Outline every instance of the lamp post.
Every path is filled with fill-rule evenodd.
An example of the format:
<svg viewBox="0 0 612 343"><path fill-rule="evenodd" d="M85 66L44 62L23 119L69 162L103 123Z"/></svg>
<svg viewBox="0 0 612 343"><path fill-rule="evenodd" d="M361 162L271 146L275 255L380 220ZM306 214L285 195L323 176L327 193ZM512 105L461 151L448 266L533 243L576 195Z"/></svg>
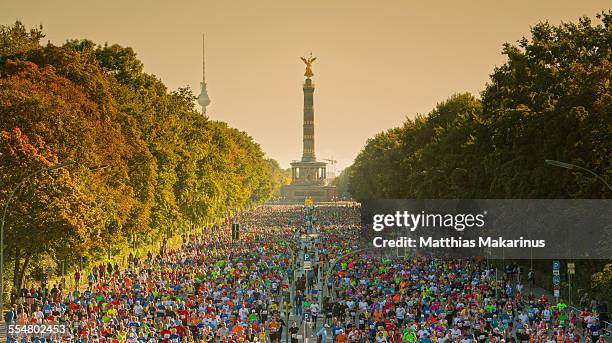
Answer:
<svg viewBox="0 0 612 343"><path fill-rule="evenodd" d="M570 170L574 169L578 169L584 171L585 171L591 174L596 178L603 182L607 187L610 191L612 191L612 187L603 177L591 170L580 166L569 163L559 161L555 160L545 160L546 164L566 169Z"/></svg>
<svg viewBox="0 0 612 343"><path fill-rule="evenodd" d="M285 322L286 328L287 326L286 334L286 338L285 342L288 343L289 343L289 334L290 336L289 327L289 318L291 310L291 305L290 301L285 301L284 306ZM279 340L283 339L281 338L283 337L279 337Z"/></svg>
<svg viewBox="0 0 612 343"><path fill-rule="evenodd" d="M9 206L10 202L17 191L25 181L38 174L46 171L50 171L61 168L71 165L75 164L75 161L69 160L44 168L38 170L30 174L25 177L14 187L9 196L5 204L3 212L2 220L0 226L0 315L3 315L4 305L3 299L4 293L4 281L3 277L4 265L4 229L5 221Z"/></svg>
<svg viewBox="0 0 612 343"><path fill-rule="evenodd" d="M574 169L578 169L589 173L599 180L605 184L610 191L612 191L612 186L600 175L589 169L580 166L565 162L554 160L545 160L546 164L566 169L570 170ZM569 286L569 301L571 305L571 276L568 272Z"/></svg>

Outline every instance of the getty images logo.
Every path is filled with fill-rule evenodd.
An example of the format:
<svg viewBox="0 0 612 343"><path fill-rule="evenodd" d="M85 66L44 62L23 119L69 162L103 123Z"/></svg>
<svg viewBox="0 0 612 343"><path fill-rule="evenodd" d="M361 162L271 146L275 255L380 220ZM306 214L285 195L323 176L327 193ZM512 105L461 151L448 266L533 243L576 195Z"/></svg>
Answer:
<svg viewBox="0 0 612 343"><path fill-rule="evenodd" d="M425 210L420 213L410 213L407 211L398 211L394 214L375 214L373 217L373 229L378 232L389 227L406 228L413 232L419 228L451 228L457 231L462 231L467 228L482 228L485 224L486 211L476 214L453 214L425 213Z"/></svg>

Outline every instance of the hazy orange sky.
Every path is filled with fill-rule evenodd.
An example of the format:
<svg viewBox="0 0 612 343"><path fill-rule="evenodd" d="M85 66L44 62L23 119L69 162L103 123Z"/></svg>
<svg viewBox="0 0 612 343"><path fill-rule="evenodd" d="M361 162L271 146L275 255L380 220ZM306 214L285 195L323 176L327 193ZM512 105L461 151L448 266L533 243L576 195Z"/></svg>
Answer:
<svg viewBox="0 0 612 343"><path fill-rule="evenodd" d="M101 44L108 42L132 47L144 63L146 72L157 75L171 90L188 85L198 95L201 76L201 34L205 31L207 42L207 83L212 102L208 109L208 115L247 132L261 145L265 152L286 167L290 161L301 157L302 88L304 66L299 57L312 51L318 58L314 64L316 149L318 159L336 157L339 169L349 166L368 138L381 131L401 124L407 116L428 112L438 102L457 92L480 92L494 67L504 62L501 50L503 42L514 42L527 34L530 26L541 20L553 22L574 21L581 15L592 15L611 6L609 2L586 0L454 1L262 0L139 1L117 0L91 1L74 0L32 1L1 1L0 5L0 23L9 24L19 19L27 26L42 24L48 40L59 45L68 39L86 38Z"/></svg>

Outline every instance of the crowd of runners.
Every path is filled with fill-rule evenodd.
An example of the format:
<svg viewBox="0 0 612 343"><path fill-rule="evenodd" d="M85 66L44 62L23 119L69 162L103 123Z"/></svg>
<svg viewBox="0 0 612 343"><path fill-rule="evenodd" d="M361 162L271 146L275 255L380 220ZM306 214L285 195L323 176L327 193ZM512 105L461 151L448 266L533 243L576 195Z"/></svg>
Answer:
<svg viewBox="0 0 612 343"><path fill-rule="evenodd" d="M5 317L7 324L29 327L33 325L61 325L62 333L39 335L32 334L10 335L9 342L37 342L121 343L154 342L170 343L199 342L300 342L306 338L320 342L349 343L399 343L542 342L547 343L604 342L602 318L608 312L604 304L587 302L582 311L576 311L561 301L552 303L545 297L531 297L510 273L496 281L495 272L484 259L454 260L376 257L359 252L359 208L352 203L333 206L318 206L306 213L304 206L261 206L238 217L241 225L239 240L233 240L230 225L221 225L201 233L186 236L182 245L174 250L169 248L137 258L131 257L127 268L104 263L75 276L81 286L68 290L54 285L50 290L31 285L19 291ZM312 270L304 271L304 253L312 255ZM304 317L311 321L311 325L303 325Z"/></svg>

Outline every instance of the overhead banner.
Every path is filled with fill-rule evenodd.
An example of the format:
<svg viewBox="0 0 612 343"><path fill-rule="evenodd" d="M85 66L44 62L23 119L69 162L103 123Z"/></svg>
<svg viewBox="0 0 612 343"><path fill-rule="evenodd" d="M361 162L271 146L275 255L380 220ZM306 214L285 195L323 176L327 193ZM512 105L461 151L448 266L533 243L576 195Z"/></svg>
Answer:
<svg viewBox="0 0 612 343"><path fill-rule="evenodd" d="M367 200L362 202L361 213L362 221L361 246L366 253L389 257L400 256L411 257L415 256L449 258L467 258L476 256L498 259L612 259L612 199L567 200L521 199L506 200L496 199L473 199L441 200L396 199L392 200Z"/></svg>

